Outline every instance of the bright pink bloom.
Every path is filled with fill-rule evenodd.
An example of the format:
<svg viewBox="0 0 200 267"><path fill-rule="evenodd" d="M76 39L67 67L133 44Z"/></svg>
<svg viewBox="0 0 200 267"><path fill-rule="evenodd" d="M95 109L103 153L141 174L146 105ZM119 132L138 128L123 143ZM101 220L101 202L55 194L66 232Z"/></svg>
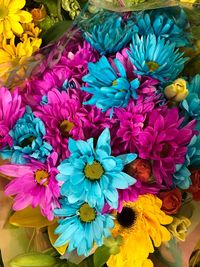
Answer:
<svg viewBox="0 0 200 267"><path fill-rule="evenodd" d="M58 183L55 178L58 172L56 168L56 165L58 157L54 151L48 158L46 163L44 164L38 161L31 159L29 164L23 165L7 164L0 167L0 172L6 175L15 178L6 186L5 193L7 195L11 195L15 196L14 200L13 209L17 211L17 210L21 210L31 205L34 208L39 206L43 215L49 219L47 220L52 220L54 216L53 215L53 209L59 207L58 197L60 196L60 189Z"/></svg>
<svg viewBox="0 0 200 267"><path fill-rule="evenodd" d="M168 186L172 185L172 176L175 171L176 164L183 164L185 160L185 156L187 152L187 147L194 134L195 120L186 125L185 127L181 128L182 123L184 118L179 119L179 115L178 108L168 109L163 109L159 108L152 111L145 122L145 127L141 133L139 134L137 148L139 153L139 157L145 159L152 160L152 166L153 174L157 181L160 185L163 181Z"/></svg>
<svg viewBox="0 0 200 267"><path fill-rule="evenodd" d="M21 96L19 96L18 91L19 90L15 90L12 94L7 88L1 86L0 91L0 150L6 147L7 146L12 146L12 139L10 135L9 136L9 132L13 127L18 119L23 115L24 111L24 107L21 106Z"/></svg>
<svg viewBox="0 0 200 267"><path fill-rule="evenodd" d="M146 99L142 96L140 96L137 101L130 101L128 105L125 109L117 109L115 110L115 114L117 117L119 121L118 129L116 133L116 136L121 139L120 145L124 147L125 151L136 152L137 152L136 147L138 143L138 137L142 130L143 130L146 118L149 112L150 113L154 109L156 104L158 101L158 97L155 96L149 97Z"/></svg>
<svg viewBox="0 0 200 267"><path fill-rule="evenodd" d="M81 107L81 103L80 98L78 94L75 90L70 89L68 92L64 91L61 92L55 89L47 93L48 104L42 106L38 106L38 110L33 113L38 117L44 122L46 130L46 135L45 137L48 143L50 143L55 151L63 158L69 157L68 142L69 136L75 140L84 139L84 136L82 128L82 124L79 113Z"/></svg>

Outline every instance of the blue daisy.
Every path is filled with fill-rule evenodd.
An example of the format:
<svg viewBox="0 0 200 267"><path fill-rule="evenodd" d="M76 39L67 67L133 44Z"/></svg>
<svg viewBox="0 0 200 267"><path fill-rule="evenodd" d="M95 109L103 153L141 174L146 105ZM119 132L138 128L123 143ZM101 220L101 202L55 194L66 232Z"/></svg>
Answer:
<svg viewBox="0 0 200 267"><path fill-rule="evenodd" d="M186 99L181 103L181 107L184 109L186 117L189 117L195 119L200 120L200 75L198 74L192 79L191 83L189 83L187 88L188 88L189 93Z"/></svg>
<svg viewBox="0 0 200 267"><path fill-rule="evenodd" d="M154 34L158 37L164 38L172 43L176 43L176 47L184 47L190 45L190 41L189 38L190 36L185 29L186 25L184 25L179 26L176 20L177 19L172 16L170 18L166 12L160 14L154 11L152 12L153 11L146 13L142 14L144 15L138 19L137 25L139 29L139 34L142 35ZM180 19L185 16L185 13L180 12L179 17L180 15Z"/></svg>
<svg viewBox="0 0 200 267"><path fill-rule="evenodd" d="M23 156L28 156L36 159L43 162L45 161L47 156L51 153L52 149L51 145L45 142L44 142L43 138L46 133L44 124L40 119L35 117L30 107L27 107L25 113L22 118L18 120L13 128L9 133L13 140L13 146L10 151L8 151L11 155L11 163L22 164L26 163L28 159Z"/></svg>
<svg viewBox="0 0 200 267"><path fill-rule="evenodd" d="M98 246L102 246L104 237L110 237L110 229L114 227L113 217L109 214L102 214L98 208L91 207L88 203L84 202L77 202L73 204L69 203L66 198L61 200L61 209L55 209L54 212L55 216L62 217L62 219L58 220L59 225L56 229L54 233L60 235L56 241L54 246L58 247L68 243L68 252L71 252L76 249L79 256L83 255L88 256L95 243Z"/></svg>
<svg viewBox="0 0 200 267"><path fill-rule="evenodd" d="M140 83L138 79L131 80L130 82L127 78L126 72L124 67L120 61L114 58L114 62L116 66L117 71L113 68L105 56L104 56L96 63L89 63L88 66L89 74L83 77L83 81L87 83L87 87L82 87L81 89L89 93L93 94L90 100L83 103L86 105L95 105L99 108L104 112L111 108L118 107L126 107L131 97L137 100L137 95L136 90L139 86Z"/></svg>
<svg viewBox="0 0 200 267"><path fill-rule="evenodd" d="M144 36L140 37L136 34L135 34L132 40L132 44L130 46L130 51L127 52L132 63L136 68L135 73L141 75L150 76L163 82L171 80L172 82L177 77L179 73L183 70L184 64L187 60L187 58L183 58L183 53L178 52L175 48L175 44L165 40L164 38L157 37L153 34L149 34L148 36Z"/></svg>
<svg viewBox="0 0 200 267"><path fill-rule="evenodd" d="M100 13L95 15L93 19L94 26L90 27L87 29L83 30L83 36L85 40L89 43L102 55L109 54L113 54L119 51L127 45L131 40L133 33L137 32L138 30L137 26L133 22L128 24L124 21L122 17L117 14L113 12L107 12L104 14Z"/></svg>
<svg viewBox="0 0 200 267"><path fill-rule="evenodd" d="M97 207L102 208L106 202L113 208L118 208L118 193L117 189L125 189L137 182L134 178L123 172L124 166L136 159L137 155L132 153L132 154L121 155L117 157L111 156L110 137L110 133L108 129L105 129L97 140L96 148L94 148L94 142L93 138L83 141L82 140L76 141L69 139L69 149L71 153L69 158L64 160L58 167L59 173L56 180L64 182L61 188L61 195L68 197L69 203L74 203L80 200L85 201L92 207Z"/></svg>

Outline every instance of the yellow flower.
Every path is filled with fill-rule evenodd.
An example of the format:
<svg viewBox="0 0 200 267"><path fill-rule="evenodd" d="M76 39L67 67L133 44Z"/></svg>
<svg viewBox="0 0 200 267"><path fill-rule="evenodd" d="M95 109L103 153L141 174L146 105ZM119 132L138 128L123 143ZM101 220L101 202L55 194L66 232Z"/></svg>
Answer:
<svg viewBox="0 0 200 267"><path fill-rule="evenodd" d="M187 218L183 216L179 217L174 217L173 223L168 226L168 229L173 236L181 241L185 241L186 236L187 234L188 228L191 224L190 220Z"/></svg>
<svg viewBox="0 0 200 267"><path fill-rule="evenodd" d="M192 4L197 2L199 0L180 0L180 2L184 3L188 3Z"/></svg>
<svg viewBox="0 0 200 267"><path fill-rule="evenodd" d="M36 24L32 23L23 23L22 26L24 31L21 37L22 41L25 37L26 40L25 34L28 37L38 38L40 33L41 33L41 29L38 29L40 28L34 25Z"/></svg>
<svg viewBox="0 0 200 267"><path fill-rule="evenodd" d="M180 78L176 80L172 84L166 87L164 91L166 98L168 98L168 99L176 102L180 102L184 100L188 95L187 82L183 79Z"/></svg>
<svg viewBox="0 0 200 267"><path fill-rule="evenodd" d="M14 36L10 39L3 38L2 46L0 49L0 79L1 83L6 81L9 75L9 73L16 69L16 73L21 76L24 74L24 68L23 63L24 65L27 59L27 58L31 56L34 52L38 50L41 44L41 39L37 38L30 38L24 37L24 42L19 42L16 46L15 43L15 38Z"/></svg>
<svg viewBox="0 0 200 267"><path fill-rule="evenodd" d="M0 34L4 34L7 38L11 38L13 34L19 35L23 33L23 28L21 24L19 23L27 23L31 21L32 17L30 13L21 9L25 6L25 0L0 0Z"/></svg>
<svg viewBox="0 0 200 267"><path fill-rule="evenodd" d="M165 242L170 240L171 236L169 231L163 225L170 224L173 220L173 218L167 215L162 211L161 212L162 201L153 195L148 194L146 195L140 196L136 202L125 202L123 206L122 212L116 214L116 219L115 226L112 232L114 237L119 236L119 235L123 237L123 242L120 248L120 252L116 255L111 255L107 263L109 267L148 267L153 266L152 262L148 259L149 253L154 253L154 246L158 248L161 244L161 242Z"/></svg>

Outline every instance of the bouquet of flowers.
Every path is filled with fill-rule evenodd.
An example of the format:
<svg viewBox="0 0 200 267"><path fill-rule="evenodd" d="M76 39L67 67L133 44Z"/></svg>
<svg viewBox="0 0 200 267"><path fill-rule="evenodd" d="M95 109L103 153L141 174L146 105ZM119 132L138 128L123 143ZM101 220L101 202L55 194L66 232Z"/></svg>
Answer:
<svg viewBox="0 0 200 267"><path fill-rule="evenodd" d="M190 73L191 62L198 53L198 46L191 33L186 13L178 6L136 11L136 10L119 12L103 9L89 3L74 22L73 27L58 40L37 53L36 58L40 58L40 62L29 77L19 86L13 86L10 91L6 86L0 87L0 154L4 162L0 167L3 184L3 194L12 198L6 198L9 211L3 223L4 227L11 227L12 233L19 230L25 250L9 259L11 267L30 266L66 266L151 267L159 261L166 266L182 266L181 254L173 253L177 248L177 240L184 241L191 222L191 200L200 201L200 133L200 75ZM173 261L163 255L163 247L171 251ZM4 260L6 250L2 242L1 254Z"/></svg>

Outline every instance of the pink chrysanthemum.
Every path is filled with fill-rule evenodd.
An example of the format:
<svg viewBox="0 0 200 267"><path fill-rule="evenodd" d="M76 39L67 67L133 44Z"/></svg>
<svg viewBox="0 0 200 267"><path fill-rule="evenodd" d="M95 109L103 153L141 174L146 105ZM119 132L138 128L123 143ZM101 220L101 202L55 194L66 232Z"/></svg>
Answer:
<svg viewBox="0 0 200 267"><path fill-rule="evenodd" d="M172 176L175 171L176 164L183 164L185 160L185 156L187 151L187 146L194 134L195 120L186 125L185 127L181 128L181 124L185 118L179 119L179 115L178 108L168 109L163 109L159 108L152 111L145 122L145 127L139 135L137 148L139 153L138 153L140 158L145 159L152 160L152 168L153 174L157 181L160 185L163 181L168 186L172 185Z"/></svg>
<svg viewBox="0 0 200 267"><path fill-rule="evenodd" d="M47 220L52 220L54 216L53 215L53 209L59 207L58 198L60 194L60 189L58 183L55 178L58 172L56 168L56 165L58 157L54 151L48 158L46 163L42 164L41 162L37 161L31 159L29 164L23 165L7 164L0 167L0 172L6 175L15 178L6 186L5 193L7 195L15 195L13 209L17 211L17 210L21 210L31 205L34 208L39 206L43 215L49 219Z"/></svg>
<svg viewBox="0 0 200 267"><path fill-rule="evenodd" d="M21 105L21 96L19 96L18 91L19 90L16 90L12 93L10 93L8 89L4 87L1 87L0 90L0 150L6 147L7 146L12 146L12 139L10 135L9 136L9 131L12 129L16 122L23 114L25 109Z"/></svg>
<svg viewBox="0 0 200 267"><path fill-rule="evenodd" d="M138 141L138 137L144 127L145 121L148 113L153 111L152 110L156 107L155 106L158 101L158 97L154 96L153 97L149 97L145 100L143 96L140 96L137 101L130 101L128 106L124 109L117 109L115 110L115 114L117 117L119 121L118 129L116 133L116 137L120 139L121 139L121 146L124 146L125 151L136 152L137 152L136 145L137 147Z"/></svg>
<svg viewBox="0 0 200 267"><path fill-rule="evenodd" d="M38 117L44 122L46 130L46 137L47 142L51 144L54 150L63 158L69 157L68 142L69 137L70 137L76 140L84 138L80 116L78 113L81 107L81 102L78 95L75 90L71 95L70 93L72 89L67 92L63 91L61 92L55 89L47 93L48 104L38 107L38 110L33 113Z"/></svg>

